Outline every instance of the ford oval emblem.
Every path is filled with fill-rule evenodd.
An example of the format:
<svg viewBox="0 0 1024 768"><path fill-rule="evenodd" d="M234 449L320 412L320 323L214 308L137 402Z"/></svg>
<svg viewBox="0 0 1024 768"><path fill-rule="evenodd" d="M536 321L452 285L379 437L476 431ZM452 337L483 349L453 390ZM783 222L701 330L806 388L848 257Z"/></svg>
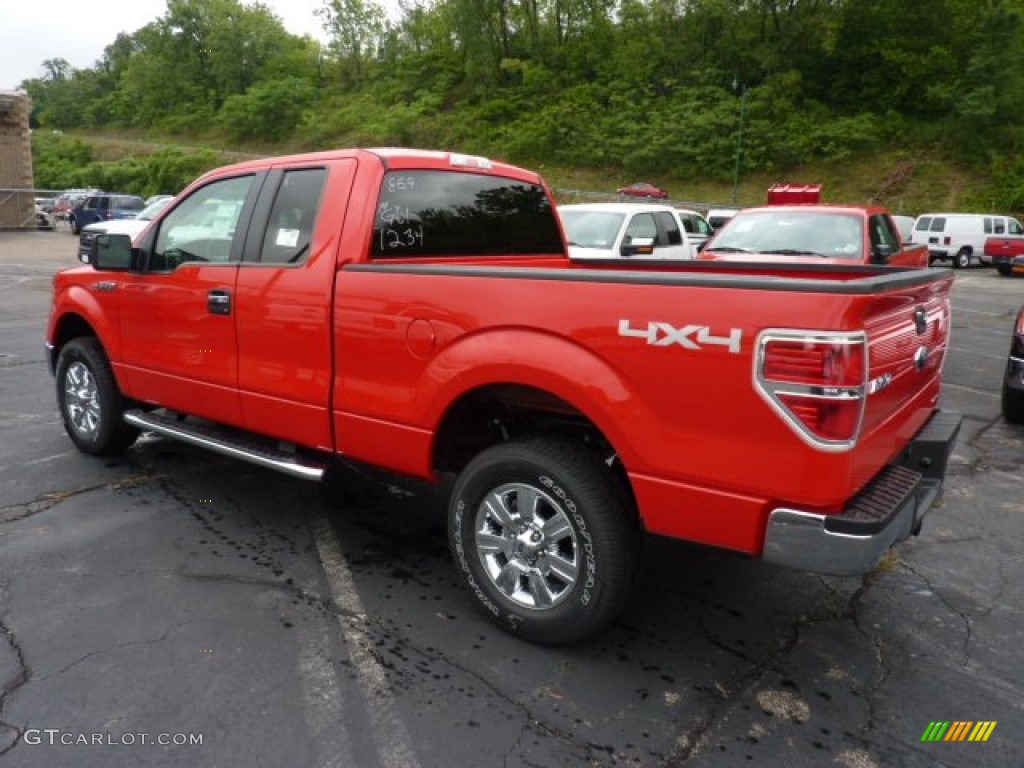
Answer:
<svg viewBox="0 0 1024 768"><path fill-rule="evenodd" d="M930 354L930 349L926 346L921 346L916 351L914 355L914 363L917 370L923 370L927 365Z"/></svg>
<svg viewBox="0 0 1024 768"><path fill-rule="evenodd" d="M927 330L927 314L924 307L917 307L914 313L913 317L916 333L919 335L923 335Z"/></svg>

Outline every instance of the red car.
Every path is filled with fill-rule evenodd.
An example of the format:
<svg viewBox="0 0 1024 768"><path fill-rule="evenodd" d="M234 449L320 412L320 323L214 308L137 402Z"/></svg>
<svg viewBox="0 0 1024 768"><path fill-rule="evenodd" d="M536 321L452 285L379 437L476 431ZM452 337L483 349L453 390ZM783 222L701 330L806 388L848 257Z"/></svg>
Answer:
<svg viewBox="0 0 1024 768"><path fill-rule="evenodd" d="M647 182L637 182L628 186L616 189L617 194L636 197L664 199L668 199L668 195L667 191Z"/></svg>

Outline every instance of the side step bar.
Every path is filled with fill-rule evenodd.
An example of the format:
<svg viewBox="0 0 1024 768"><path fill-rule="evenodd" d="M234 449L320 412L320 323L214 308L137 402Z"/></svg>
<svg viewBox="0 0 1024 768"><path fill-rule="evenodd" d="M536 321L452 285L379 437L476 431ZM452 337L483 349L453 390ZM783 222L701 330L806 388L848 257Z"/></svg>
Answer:
<svg viewBox="0 0 1024 768"><path fill-rule="evenodd" d="M198 424L181 422L172 417L153 412L138 410L125 411L124 420L129 424L171 438L307 480L320 481L327 469L327 465L273 447L269 444L247 437L244 433L212 424Z"/></svg>

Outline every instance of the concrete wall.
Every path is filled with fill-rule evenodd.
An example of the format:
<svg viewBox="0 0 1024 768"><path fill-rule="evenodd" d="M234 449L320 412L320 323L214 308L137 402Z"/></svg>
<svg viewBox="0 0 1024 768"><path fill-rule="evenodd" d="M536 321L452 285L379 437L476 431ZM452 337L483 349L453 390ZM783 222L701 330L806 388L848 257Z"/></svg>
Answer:
<svg viewBox="0 0 1024 768"><path fill-rule="evenodd" d="M29 128L30 99L25 93L0 90L0 229L35 228L34 200L32 189L34 185L31 149L31 136Z"/></svg>

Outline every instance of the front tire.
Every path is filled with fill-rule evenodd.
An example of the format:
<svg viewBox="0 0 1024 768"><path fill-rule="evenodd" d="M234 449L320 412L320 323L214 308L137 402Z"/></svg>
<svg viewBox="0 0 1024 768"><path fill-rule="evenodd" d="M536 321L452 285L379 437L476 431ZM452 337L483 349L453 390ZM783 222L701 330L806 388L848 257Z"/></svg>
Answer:
<svg viewBox="0 0 1024 768"><path fill-rule="evenodd" d="M139 430L123 422L125 401L118 387L109 362L98 340L93 337L80 337L70 341L60 350L56 370L57 400L65 429L73 443L84 452L96 455L116 453L129 447L138 438Z"/></svg>
<svg viewBox="0 0 1024 768"><path fill-rule="evenodd" d="M968 268L971 263L972 253L971 249L964 247L959 250L955 255L953 261L953 266L959 269Z"/></svg>
<svg viewBox="0 0 1024 768"><path fill-rule="evenodd" d="M558 438L538 437L495 445L478 454L459 476L452 493L449 511L449 541L459 572L489 617L502 628L531 641L552 645L576 642L601 630L621 611L629 595L635 565L638 530L625 491L606 466L583 445Z"/></svg>

